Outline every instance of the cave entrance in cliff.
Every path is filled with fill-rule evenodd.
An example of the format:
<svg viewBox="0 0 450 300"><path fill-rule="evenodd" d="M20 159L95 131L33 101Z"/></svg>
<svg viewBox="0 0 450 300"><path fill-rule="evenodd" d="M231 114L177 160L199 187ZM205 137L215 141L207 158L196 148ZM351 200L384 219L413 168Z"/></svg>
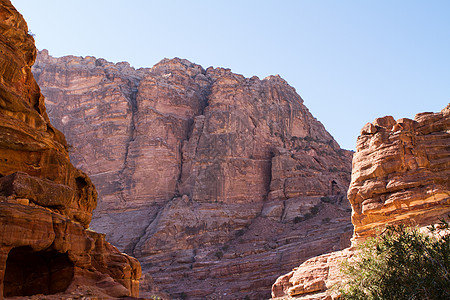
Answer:
<svg viewBox="0 0 450 300"><path fill-rule="evenodd" d="M47 295L65 291L73 279L74 271L74 266L66 253L60 253L56 251L34 251L29 247L18 247L12 249L8 255L4 277L3 294L4 297L22 296L29 296L37 294L42 294Z"/></svg>

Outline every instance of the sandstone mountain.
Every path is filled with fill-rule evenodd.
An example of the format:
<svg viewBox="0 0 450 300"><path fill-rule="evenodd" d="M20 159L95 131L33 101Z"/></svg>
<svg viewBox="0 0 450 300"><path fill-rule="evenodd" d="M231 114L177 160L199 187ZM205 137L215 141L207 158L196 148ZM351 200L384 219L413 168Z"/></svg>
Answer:
<svg viewBox="0 0 450 300"><path fill-rule="evenodd" d="M270 76L262 80L256 77L246 78L223 68L203 68L184 59L165 59L151 68L134 69L124 62L116 64L92 57L52 57L45 49L39 53L33 72L46 98L46 105L53 124L65 134L71 147L71 160L90 176L99 193L99 203L91 224L94 229L106 233L107 239L121 250L139 258L145 275L141 285L141 294L194 299L232 299L248 297L258 299L270 297L270 287L276 277L307 258L327 252L345 248L351 235L350 208L346 195L350 180L352 152L341 149L324 127L312 116L295 90L278 76Z"/></svg>
<svg viewBox="0 0 450 300"><path fill-rule="evenodd" d="M376 119L373 123L367 123L363 128L357 142L357 151L353 158L352 178L348 194L353 209L352 220L354 225L353 246L369 236L373 236L387 225L405 224L423 227L436 223L450 213L450 104L439 113L421 113L416 115L414 120L402 118L396 121L390 116ZM339 264L342 259L350 257L354 254L354 247L310 259L291 272L278 278L272 289L272 297L287 299L331 299L330 292L326 290L340 279Z"/></svg>
<svg viewBox="0 0 450 300"><path fill-rule="evenodd" d="M138 283L141 269L137 260L121 253L104 240L104 235L86 229L91 221L92 213L97 203L97 193L88 176L70 163L65 137L50 124L44 104L44 99L30 69L37 54L33 37L29 35L26 22L8 0L0 0L0 222L1 226L0 241L0 298L15 296L31 296L35 294L55 294L54 299L60 299L67 296L88 295L100 297L138 296Z"/></svg>

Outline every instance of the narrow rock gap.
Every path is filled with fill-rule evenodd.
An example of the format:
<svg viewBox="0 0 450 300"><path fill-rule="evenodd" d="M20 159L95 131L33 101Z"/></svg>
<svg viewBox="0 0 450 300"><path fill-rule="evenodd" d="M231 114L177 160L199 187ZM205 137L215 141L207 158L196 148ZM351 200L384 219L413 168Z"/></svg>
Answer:
<svg viewBox="0 0 450 300"><path fill-rule="evenodd" d="M129 152L132 143L136 137L136 121L138 110L137 101L138 87L142 78L138 78L136 83L130 80L129 84L131 85L131 89L129 93L122 91L129 103L131 110L130 130L128 140L126 141L124 157L123 164L123 168L119 172L118 176L120 181L120 186L119 197L122 202L126 202L123 192L125 188L123 185L125 180L124 175L125 170L127 169Z"/></svg>
<svg viewBox="0 0 450 300"><path fill-rule="evenodd" d="M201 90L200 95L202 102L199 113L193 116L192 120L192 124L190 124L186 138L182 140L177 150L179 151L180 157L180 164L178 176L177 183L175 187L174 196L169 200L159 207L156 213L151 220L148 225L146 225L142 232L133 244L131 252L133 256L139 257L136 252L136 248L143 238L152 234L151 232L148 232L152 225L157 223L161 217L162 212L163 213L164 209L174 198L182 196L179 190L179 186L181 182L183 170L183 150L182 148L183 144L188 142L192 136L195 126L195 117L199 116L204 114L206 108L209 104L209 97L211 93L212 82L207 87ZM135 139L135 135L136 130L135 125L135 118L138 110L137 105L137 88L139 84L137 84L136 89L133 94L130 98L130 103L132 106L132 111L133 115L132 120L130 126L134 134L134 136L131 136L127 144L127 148L125 157L124 168L120 173L121 177L126 168L128 153L131 142ZM123 200L123 195L121 194ZM198 146L198 140L197 143Z"/></svg>
<svg viewBox="0 0 450 300"><path fill-rule="evenodd" d="M198 114L193 116L192 124L190 124L186 138L181 142L178 150L180 155L180 164L175 193L175 196L182 196L179 190L179 186L182 182L183 166L183 151L182 147L184 143L188 143L193 133L195 126L195 118L202 115L204 116L205 109L209 106L209 97L211 93L212 82L208 86L201 91L202 104L200 110ZM196 146L194 153L197 153L198 144L200 139L200 135L197 141ZM204 122L202 125L202 133L204 126Z"/></svg>
<svg viewBox="0 0 450 300"><path fill-rule="evenodd" d="M158 206L158 208L151 218L149 218L149 222L144 228L141 233L137 237L135 242L131 242L134 244L131 247L130 255L134 256L135 257L140 257L140 255L137 255L135 251L137 246L141 241L143 237L147 235L147 231L153 223L157 222L160 218L160 215L165 205L161 205L163 206Z"/></svg>

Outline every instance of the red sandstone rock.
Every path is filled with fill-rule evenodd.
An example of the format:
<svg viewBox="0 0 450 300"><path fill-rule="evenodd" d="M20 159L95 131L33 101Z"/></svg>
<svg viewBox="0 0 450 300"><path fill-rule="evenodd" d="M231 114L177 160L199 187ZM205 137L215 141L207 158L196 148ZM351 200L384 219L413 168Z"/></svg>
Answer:
<svg viewBox="0 0 450 300"><path fill-rule="evenodd" d="M416 115L415 120L401 119L396 122L389 116L377 119L373 122L365 125L357 142L357 151L353 158L352 182L347 193L353 209L352 221L355 228L353 238L354 245L369 236L374 236L387 225L401 224L423 226L436 223L450 213L450 135L450 104L439 113L423 113ZM278 278L272 287L272 297L284 299L325 299L338 298L328 289L336 282L342 279L342 274L338 273L340 261L354 255L354 248L347 249L309 259L291 272Z"/></svg>
<svg viewBox="0 0 450 300"><path fill-rule="evenodd" d="M357 139L357 151L353 159L352 182L349 189L348 196L353 208L353 214L352 221L355 227L354 239L358 239L373 235L387 224L405 223L421 226L431 224L450 211L450 153L447 148L450 143L450 105L439 113L426 113L418 114L414 120L402 118L395 122L392 117L387 117L376 119L373 124L377 129L376 133L364 133Z"/></svg>
<svg viewBox="0 0 450 300"><path fill-rule="evenodd" d="M2 24L0 28L1 51L0 64L3 72L0 87L0 146L2 150L2 158L0 162L0 176L8 175L17 171L24 172L32 176L47 179L57 184L62 184L73 191L73 196L68 198L66 203L59 207L59 211L86 226L89 224L93 210L96 205L96 192L87 176L72 166L69 161L66 142L63 135L50 124L46 112L43 98L31 72L31 67L36 56L33 37L27 34L27 24L8 1L4 1L0 13Z"/></svg>
<svg viewBox="0 0 450 300"><path fill-rule="evenodd" d="M85 230L82 226L61 215L36 205L21 205L10 200L6 202L0 202L0 222L3 229L0 236L1 249L0 259L2 279L3 296L30 296L34 294L76 294L106 297L120 297L138 294L140 267L137 260L121 253L115 248L104 241L104 235Z"/></svg>
<svg viewBox="0 0 450 300"><path fill-rule="evenodd" d="M164 59L152 68L134 70L125 63L112 64L101 59L73 57L54 58L41 51L33 71L45 95L52 122L63 131L73 148L71 156L75 165L89 174L99 191L99 205L93 218L92 227L107 234L107 239L120 249L137 257L142 264L145 276L141 286L141 295L169 294L173 297L187 296L192 299L215 298L269 297L270 287L277 275L292 268L295 263L325 252L345 248L351 233L349 204L345 196L350 179L350 162L352 153L341 149L319 121L311 115L294 89L277 75L260 80L256 77L247 78L222 68L203 68L184 59ZM321 224L330 224L330 232L323 232Z"/></svg>
<svg viewBox="0 0 450 300"><path fill-rule="evenodd" d="M343 278L340 271L342 261L351 258L354 254L354 248L347 248L343 250L326 254L309 259L289 273L278 278L272 287L272 299L293 299L316 300L329 300L338 298L337 292L330 289Z"/></svg>
<svg viewBox="0 0 450 300"><path fill-rule="evenodd" d="M25 21L8 0L0 0L0 7L0 225L0 298L15 296L31 296L35 294L55 294L57 298L80 295L86 296L109 297L137 296L140 273L140 266L137 260L119 252L116 248L104 241L104 235L87 230L94 209L97 203L97 193L88 176L73 166L70 162L65 137L50 124L44 105L44 100L31 72L31 66L35 60L36 54L33 37L27 33L27 26Z"/></svg>

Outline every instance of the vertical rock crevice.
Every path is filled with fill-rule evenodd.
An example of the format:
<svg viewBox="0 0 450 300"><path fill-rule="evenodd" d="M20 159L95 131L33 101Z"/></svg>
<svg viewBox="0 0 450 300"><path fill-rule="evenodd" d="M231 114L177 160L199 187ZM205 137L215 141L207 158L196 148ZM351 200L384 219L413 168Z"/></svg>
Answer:
<svg viewBox="0 0 450 300"><path fill-rule="evenodd" d="M183 146L188 144L191 142L191 138L196 138L196 143L195 141L196 146L194 152L194 157L196 156L198 145L200 140L200 136L195 136L195 131L202 133L204 128L205 111L209 104L209 97L211 93L211 85L212 87L211 79L206 77L208 82L205 86L200 89L200 108L197 114L196 112L189 121L187 133L185 138L181 140L179 148L180 161L180 165L178 177L176 187L176 197L182 197L184 190L179 186L183 184L183 171L184 161L188 159L183 148ZM203 72L201 74L205 76L206 72ZM198 126L198 123L201 123L201 126ZM192 194L187 196L192 197Z"/></svg>
<svg viewBox="0 0 450 300"><path fill-rule="evenodd" d="M137 101L138 87L141 80L140 79L133 80L129 80L130 93L123 93L129 96L125 99L127 99L130 106L131 115L130 119L129 130L129 136L125 144L125 149L123 161L123 165L122 169L118 171L118 176L120 184L119 191L119 198L123 206L127 201L123 193L123 191L127 188L123 185L127 178L124 178L124 173L128 166L128 153L129 155L131 145L135 139L137 134L136 121L137 116L138 112L138 106Z"/></svg>

